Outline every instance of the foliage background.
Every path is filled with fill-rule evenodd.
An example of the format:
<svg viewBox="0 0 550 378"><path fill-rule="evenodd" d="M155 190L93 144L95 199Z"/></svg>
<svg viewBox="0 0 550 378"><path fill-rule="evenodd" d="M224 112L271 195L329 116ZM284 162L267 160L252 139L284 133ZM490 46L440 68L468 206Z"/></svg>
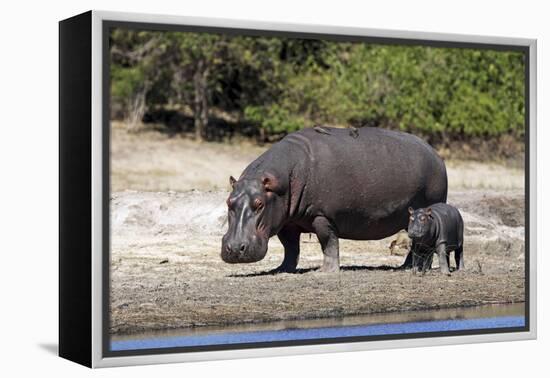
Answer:
<svg viewBox="0 0 550 378"><path fill-rule="evenodd" d="M496 156L513 156L523 152L524 122L524 58L521 52L472 49L334 42L323 40L225 35L210 33L136 31L115 28L110 37L112 98L111 109L113 119L124 119L129 131L139 131L147 122L172 133L192 134L196 139L225 141L237 135L254 138L260 142L274 141L293 131L318 124L342 127L376 126L411 132L442 148L452 148L457 141Z"/></svg>

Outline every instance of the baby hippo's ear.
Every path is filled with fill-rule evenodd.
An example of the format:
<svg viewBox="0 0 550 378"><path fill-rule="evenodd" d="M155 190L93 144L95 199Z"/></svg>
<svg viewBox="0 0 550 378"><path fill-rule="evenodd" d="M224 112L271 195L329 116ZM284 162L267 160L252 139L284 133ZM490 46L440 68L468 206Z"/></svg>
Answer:
<svg viewBox="0 0 550 378"><path fill-rule="evenodd" d="M426 214L429 216L431 216L432 212L432 210L430 206L428 209L427 207Z"/></svg>
<svg viewBox="0 0 550 378"><path fill-rule="evenodd" d="M229 182L232 188L233 186L234 188L234 184L235 184L237 180L232 176L230 176L229 181Z"/></svg>
<svg viewBox="0 0 550 378"><path fill-rule="evenodd" d="M410 208L409 206L408 211L411 216L414 212L414 209L411 207Z"/></svg>

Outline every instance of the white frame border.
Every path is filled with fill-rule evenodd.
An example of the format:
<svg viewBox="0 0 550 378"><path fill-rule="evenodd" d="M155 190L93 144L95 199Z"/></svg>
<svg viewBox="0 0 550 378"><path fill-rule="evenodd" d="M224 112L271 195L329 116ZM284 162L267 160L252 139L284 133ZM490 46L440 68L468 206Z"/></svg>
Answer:
<svg viewBox="0 0 550 378"><path fill-rule="evenodd" d="M536 111L537 43L535 39L514 38L390 30L303 24L296 24L209 18L99 11L92 11L92 262L92 367L106 367L229 359L368 350L413 347L536 339L537 300L536 291L537 220ZM529 292L530 304L529 316L530 331L519 333L502 333L478 335L467 335L412 339L391 340L300 346L295 346L161 354L117 357L102 357L103 318L102 309L102 128L102 26L103 20L113 21L234 28L245 29L360 36L469 43L482 43L496 45L513 45L529 47L530 119L529 129L530 201L529 217L530 227Z"/></svg>

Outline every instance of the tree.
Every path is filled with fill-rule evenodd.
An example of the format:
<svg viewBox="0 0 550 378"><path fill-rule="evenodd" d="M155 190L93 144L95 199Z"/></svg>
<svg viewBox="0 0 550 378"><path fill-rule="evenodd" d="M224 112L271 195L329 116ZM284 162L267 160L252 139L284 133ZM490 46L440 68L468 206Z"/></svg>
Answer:
<svg viewBox="0 0 550 378"><path fill-rule="evenodd" d="M177 97L183 102L191 105L193 113L196 140L204 140L209 118L209 109L212 83L216 81L217 68L223 61L223 57L227 55L227 39L223 36L214 34L173 32L168 35L173 47L172 65L173 73L173 84Z"/></svg>
<svg viewBox="0 0 550 378"><path fill-rule="evenodd" d="M211 33L179 32L145 32L117 29L111 34L111 69L113 106L120 106L133 130L148 109L166 109L192 115L196 139L207 139L206 131L214 114L228 114L237 125L253 125L259 132L261 140L276 139L287 133L318 123L340 126L378 126L406 131L421 135L435 143L446 143L451 139L488 138L505 135L518 139L524 136L524 62L522 53L506 51L335 42L311 39L241 36Z"/></svg>
<svg viewBox="0 0 550 378"><path fill-rule="evenodd" d="M161 33L155 32L137 32L119 29L115 29L111 36L111 72L112 88L111 92L114 99L120 101L129 129L135 131L141 123L147 107L146 97L159 75L158 66L162 66L161 57L166 48Z"/></svg>

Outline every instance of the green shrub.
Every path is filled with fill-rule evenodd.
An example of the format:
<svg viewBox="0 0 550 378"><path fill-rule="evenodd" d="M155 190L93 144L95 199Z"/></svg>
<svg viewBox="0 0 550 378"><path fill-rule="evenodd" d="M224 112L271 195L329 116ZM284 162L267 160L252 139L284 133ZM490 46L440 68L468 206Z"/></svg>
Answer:
<svg viewBox="0 0 550 378"><path fill-rule="evenodd" d="M248 37L180 32L162 33L120 32L112 34L112 43L118 53L113 55L111 71L113 101L123 104L147 82L147 106L193 109L195 118L201 113L197 109L197 93L202 95L203 113L215 109L234 114L240 119L254 123L265 135L281 135L317 123L341 126L353 125L358 126L368 125L392 128L426 136L433 140L462 139L508 135L520 140L524 134L524 59L522 53L509 51L329 42L316 40L262 37ZM198 87L197 74L202 74L202 89ZM131 60L138 53L143 53L143 58Z"/></svg>

